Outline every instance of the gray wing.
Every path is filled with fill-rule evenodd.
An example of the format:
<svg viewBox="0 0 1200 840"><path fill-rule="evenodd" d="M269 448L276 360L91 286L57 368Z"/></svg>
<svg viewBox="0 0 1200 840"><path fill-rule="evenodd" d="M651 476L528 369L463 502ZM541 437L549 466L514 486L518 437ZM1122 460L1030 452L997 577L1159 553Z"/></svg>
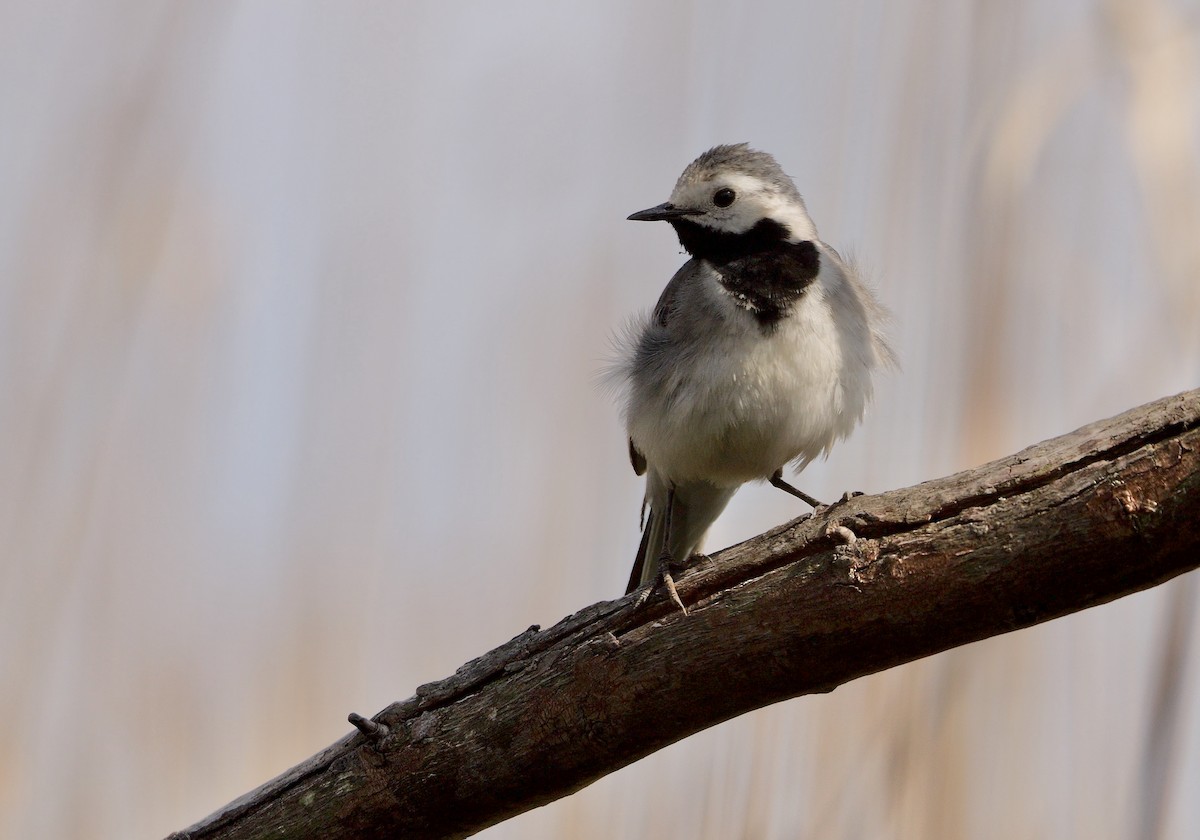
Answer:
<svg viewBox="0 0 1200 840"><path fill-rule="evenodd" d="M676 310L676 303L680 290L694 279L696 260L690 260L678 270L665 287L656 304L651 319L645 325L637 341L633 359L630 368L630 377L636 379L638 369L644 370L649 358L656 356L661 348L665 337L663 333ZM645 456L630 437L628 444L630 462L636 475L641 476L647 471L647 462Z"/></svg>
<svg viewBox="0 0 1200 840"><path fill-rule="evenodd" d="M653 322L665 329L671 316L675 310L675 303L679 292L682 287L693 280L696 271L697 261L693 259L687 262L675 273L662 292L653 312Z"/></svg>
<svg viewBox="0 0 1200 840"><path fill-rule="evenodd" d="M653 328L665 329L670 318L675 309L675 303L679 291L689 280L692 273L689 269L696 260L689 260L675 273L662 292L656 304L651 318L645 325L635 345L635 360L632 365L635 370L638 366L636 357L642 355ZM636 475L644 475L647 469L647 462L644 454L637 449L631 437L628 442L628 449L630 461Z"/></svg>
<svg viewBox="0 0 1200 840"><path fill-rule="evenodd" d="M637 391L648 388L652 390L665 383L672 367L680 361L681 353L685 353L687 346L706 334L703 324L696 323L706 320L693 286L703 281L705 268L702 262L694 259L684 264L674 275L663 290L651 316L643 321L629 348L630 353L626 363L625 374L631 385L631 406L636 407Z"/></svg>

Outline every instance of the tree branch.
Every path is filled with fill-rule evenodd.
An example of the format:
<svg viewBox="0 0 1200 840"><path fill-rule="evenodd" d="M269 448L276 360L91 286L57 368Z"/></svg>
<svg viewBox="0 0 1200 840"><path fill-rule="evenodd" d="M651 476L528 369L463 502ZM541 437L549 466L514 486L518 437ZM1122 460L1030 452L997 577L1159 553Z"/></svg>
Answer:
<svg viewBox="0 0 1200 840"><path fill-rule="evenodd" d="M692 613L685 617L658 593L643 609L629 610L631 597L595 604L542 632L536 626L367 721L353 721L360 730L172 838L323 838L460 837L578 790L611 771L718 722L780 700L830 690L852 679L973 641L1032 625L1156 585L1200 565L1200 394L1198 390L1147 405L978 468L902 490L848 500L729 549L676 577L679 593Z"/></svg>

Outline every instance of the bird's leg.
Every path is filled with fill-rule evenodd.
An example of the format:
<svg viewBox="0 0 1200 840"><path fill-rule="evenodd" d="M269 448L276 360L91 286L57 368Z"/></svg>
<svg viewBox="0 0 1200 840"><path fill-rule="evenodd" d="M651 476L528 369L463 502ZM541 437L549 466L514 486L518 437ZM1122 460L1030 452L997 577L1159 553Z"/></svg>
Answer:
<svg viewBox="0 0 1200 840"><path fill-rule="evenodd" d="M655 579L647 586L642 587L637 597L631 604L632 609L637 610L646 602L657 587L657 581L661 580L669 596L676 606L687 616L688 612L679 595L672 576L670 567L675 562L670 549L673 513L675 498L675 487L669 484L667 494L665 509L662 513L663 517L663 536L658 557ZM647 546L646 555L653 547ZM657 511L652 511L652 516L657 515Z"/></svg>
<svg viewBox="0 0 1200 840"><path fill-rule="evenodd" d="M678 594L670 569L673 559L670 548L675 491L674 485L672 483L668 489L665 513L663 542L658 560L658 576L662 581L671 599L686 616L688 612Z"/></svg>
<svg viewBox="0 0 1200 840"><path fill-rule="evenodd" d="M769 480L770 484L800 499L815 509L825 506L820 501L796 488L784 480L782 474L782 468L776 470Z"/></svg>

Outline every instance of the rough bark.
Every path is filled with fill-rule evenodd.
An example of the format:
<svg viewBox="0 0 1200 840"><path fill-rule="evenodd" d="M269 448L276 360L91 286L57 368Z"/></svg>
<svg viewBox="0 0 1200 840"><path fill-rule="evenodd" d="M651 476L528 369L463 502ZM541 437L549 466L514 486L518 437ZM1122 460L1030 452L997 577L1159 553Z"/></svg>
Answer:
<svg viewBox="0 0 1200 840"><path fill-rule="evenodd" d="M963 644L1038 623L1151 587L1200 565L1200 389L1150 404L984 466L906 489L850 499L698 562L675 578L690 615L683 616L658 593L639 610L628 609L632 597L592 605L545 631L535 627L385 710L320 753L172 838L378 838L461 837L567 794L676 740L739 714L798 695L829 691L849 680Z"/></svg>

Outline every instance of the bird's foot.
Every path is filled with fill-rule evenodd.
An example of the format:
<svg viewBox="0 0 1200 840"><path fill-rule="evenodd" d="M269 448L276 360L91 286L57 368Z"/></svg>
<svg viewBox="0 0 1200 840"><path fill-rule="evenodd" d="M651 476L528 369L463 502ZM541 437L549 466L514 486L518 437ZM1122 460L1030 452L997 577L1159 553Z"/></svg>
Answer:
<svg viewBox="0 0 1200 840"><path fill-rule="evenodd" d="M672 575L671 569L674 564L672 556L665 552L658 558L658 566L655 579L649 585L642 588L632 606L636 609L641 607L650 597L658 587L661 582L671 600L682 611L684 615L688 615L688 610L681 600Z"/></svg>
<svg viewBox="0 0 1200 840"><path fill-rule="evenodd" d="M670 563L660 563L659 578L662 582L669 596L676 606L681 610L684 615L688 615L688 610L681 600L669 568Z"/></svg>

